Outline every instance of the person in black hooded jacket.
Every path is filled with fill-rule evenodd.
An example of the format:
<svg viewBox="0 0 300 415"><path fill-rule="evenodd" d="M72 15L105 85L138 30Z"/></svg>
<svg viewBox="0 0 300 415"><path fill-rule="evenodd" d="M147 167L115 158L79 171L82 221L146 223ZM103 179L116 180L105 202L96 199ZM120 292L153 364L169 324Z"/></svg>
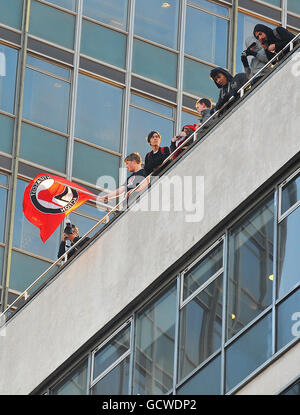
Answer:
<svg viewBox="0 0 300 415"><path fill-rule="evenodd" d="M275 54L281 51L295 36L295 35L286 29L279 26L274 29L272 29L265 25L261 24L257 24L254 28L253 33L256 39L258 39L261 45L265 50L266 55L269 61L273 58ZM289 52L288 48L285 53Z"/></svg>
<svg viewBox="0 0 300 415"><path fill-rule="evenodd" d="M210 76L214 81L216 85L220 90L219 98L217 103L215 107L215 111L219 110L226 102L228 102L231 97L235 97L232 103L239 98L238 91L248 80L246 73L239 73L233 77L228 71L224 69L219 67L214 69L210 72ZM228 106L225 110L230 107Z"/></svg>

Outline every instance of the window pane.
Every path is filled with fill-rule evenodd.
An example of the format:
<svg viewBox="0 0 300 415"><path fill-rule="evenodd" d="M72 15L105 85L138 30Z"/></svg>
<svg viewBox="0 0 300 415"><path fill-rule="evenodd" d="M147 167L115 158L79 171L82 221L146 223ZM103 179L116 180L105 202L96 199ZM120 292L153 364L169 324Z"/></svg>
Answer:
<svg viewBox="0 0 300 415"><path fill-rule="evenodd" d="M154 112L159 113L168 117L173 117L173 108L155 101L139 96L140 95L131 94L131 103Z"/></svg>
<svg viewBox="0 0 300 415"><path fill-rule="evenodd" d="M224 16L228 16L228 8L226 8L210 2L211 1L205 0L190 0L190 2L207 10Z"/></svg>
<svg viewBox="0 0 300 415"><path fill-rule="evenodd" d="M186 27L185 38L185 53L191 55L208 62L216 64L217 66L226 67L227 65L227 48L228 26L228 21L224 19L209 14L191 7L187 7Z"/></svg>
<svg viewBox="0 0 300 415"><path fill-rule="evenodd" d="M263 1L272 5L274 5L280 7L281 7L281 0L263 0Z"/></svg>
<svg viewBox="0 0 300 415"><path fill-rule="evenodd" d="M90 205L89 203L85 203L76 209L76 213L82 213L91 216L97 220L98 220L105 216L107 212L100 209L99 209L94 205ZM95 191L95 195L97 193L96 189Z"/></svg>
<svg viewBox="0 0 300 415"><path fill-rule="evenodd" d="M116 31L85 20L83 20L82 24L81 53L122 68L125 68L126 40L126 36L123 34Z"/></svg>
<svg viewBox="0 0 300 415"><path fill-rule="evenodd" d="M94 19L118 28L121 29L126 30L127 10L127 0L85 0L83 3L83 15L87 16Z"/></svg>
<svg viewBox="0 0 300 415"><path fill-rule="evenodd" d="M133 71L135 73L173 87L176 87L177 71L177 56L176 54L153 45L134 39L133 58Z"/></svg>
<svg viewBox="0 0 300 415"><path fill-rule="evenodd" d="M300 280L300 243L299 245L300 237L300 207L299 207L279 224L278 229L278 297L281 298L295 286Z"/></svg>
<svg viewBox="0 0 300 415"><path fill-rule="evenodd" d="M175 331L176 297L176 288L174 285L171 289L150 306L143 312L137 315L136 324L136 343L134 375L133 394L139 394L143 395L154 394L162 394L166 393L172 388L173 376L174 353Z"/></svg>
<svg viewBox="0 0 300 415"><path fill-rule="evenodd" d="M289 297L282 303L278 306L277 315L277 350L279 350L291 341L298 337L300 338L300 288L296 292Z"/></svg>
<svg viewBox="0 0 300 415"><path fill-rule="evenodd" d="M93 387L91 391L92 395L127 395L129 388L129 357L127 357L95 385Z"/></svg>
<svg viewBox="0 0 300 415"><path fill-rule="evenodd" d="M210 362L190 379L177 389L177 395L219 395L221 388L221 360L219 356Z"/></svg>
<svg viewBox="0 0 300 415"><path fill-rule="evenodd" d="M53 169L58 171L65 172L66 155L67 147L67 142L66 138L42 129L23 123L22 126L22 130L20 152L20 157L22 158Z"/></svg>
<svg viewBox="0 0 300 415"><path fill-rule="evenodd" d="M7 193L7 189L0 187L0 242L4 242L4 238L5 222L6 213Z"/></svg>
<svg viewBox="0 0 300 415"><path fill-rule="evenodd" d="M75 224L79 229L79 233L81 237L82 236L88 232L98 221L86 217L78 214L76 213L70 213L68 216L69 220L70 218L71 223ZM91 237L101 229L105 224L106 223L104 223L100 225L93 231L88 235L89 239ZM105 216L105 212L103 212L103 216Z"/></svg>
<svg viewBox="0 0 300 415"><path fill-rule="evenodd" d="M55 76L56 75L60 77L64 78L69 81L70 75L70 70L58 65L53 64L44 60L39 59L29 55L27 55L26 62L26 64L42 70L43 71L47 72Z"/></svg>
<svg viewBox="0 0 300 415"><path fill-rule="evenodd" d="M281 214L283 214L290 208L300 200L300 175L298 175L298 176L285 185L282 189L281 210Z"/></svg>
<svg viewBox="0 0 300 415"><path fill-rule="evenodd" d="M192 94L197 96L209 98L216 102L219 95L219 91L214 83L210 78L210 72L213 68L211 67L187 58L185 58L184 65L184 91Z"/></svg>
<svg viewBox="0 0 300 415"><path fill-rule="evenodd" d="M300 14L300 5L299 0L288 0L288 11L293 12L297 14Z"/></svg>
<svg viewBox="0 0 300 415"><path fill-rule="evenodd" d="M294 385L290 387L281 394L283 395L296 395L296 396L300 395L300 380L298 380Z"/></svg>
<svg viewBox="0 0 300 415"><path fill-rule="evenodd" d="M182 111L181 116L181 124L182 126L187 125L191 125L200 123L199 122L199 116L194 115L184 111Z"/></svg>
<svg viewBox="0 0 300 415"><path fill-rule="evenodd" d="M70 84L59 79L52 77L28 68L26 70L24 96L23 117L29 120L63 132L67 132L68 114Z"/></svg>
<svg viewBox="0 0 300 415"><path fill-rule="evenodd" d="M10 113L14 113L15 86L16 82L16 73L17 67L18 51L16 50L0 44L0 109Z"/></svg>
<svg viewBox="0 0 300 415"><path fill-rule="evenodd" d="M21 29L22 23L22 18L23 0L0 0L0 8L1 12L0 17L0 21L6 25L14 27L14 28Z"/></svg>
<svg viewBox="0 0 300 415"><path fill-rule="evenodd" d="M117 188L118 184L118 178L120 161L119 157L84 144L79 142L74 142L73 176L79 179L86 181L95 185L98 179L102 176L108 176L112 177L115 181Z"/></svg>
<svg viewBox="0 0 300 415"><path fill-rule="evenodd" d="M184 275L183 296L183 300L184 300L195 291L223 267L223 243L219 243L217 247L213 249L199 262L195 265L188 271Z"/></svg>
<svg viewBox="0 0 300 415"><path fill-rule="evenodd" d="M80 138L106 148L119 152L120 148L121 114L122 110L123 89L111 85L80 74L79 75L77 102L75 136Z"/></svg>
<svg viewBox="0 0 300 415"><path fill-rule="evenodd" d="M0 114L0 128L1 134L0 147L0 151L11 154L12 150L13 133L14 125L14 119L9 117L2 114Z"/></svg>
<svg viewBox="0 0 300 415"><path fill-rule="evenodd" d="M51 42L56 43L69 49L73 49L74 41L74 37L75 17L72 15L49 6L43 4L33 0L31 3L31 14L29 31L32 35L43 38Z"/></svg>
<svg viewBox="0 0 300 415"><path fill-rule="evenodd" d="M88 373L87 368L88 364L87 360L76 368L65 378L59 384L59 385L52 389L51 394L56 395L87 395L87 385Z"/></svg>
<svg viewBox="0 0 300 415"><path fill-rule="evenodd" d="M22 180L18 180L17 185L16 205L14 221L14 225L13 246L46 258L56 260L61 236L60 228L57 229L45 243L43 243L40 237L40 232L39 228L30 223L25 217L22 211L22 207L24 192L28 184L28 182Z"/></svg>
<svg viewBox="0 0 300 415"><path fill-rule="evenodd" d="M272 296L273 266L273 229L274 225L273 202L273 198L249 215L242 223L230 232L229 247L229 280L228 319L228 336L231 337L244 327L267 307L271 304Z"/></svg>
<svg viewBox="0 0 300 415"><path fill-rule="evenodd" d="M271 355L271 343L272 323L271 314L269 314L252 327L232 344L227 348L226 355L226 391L230 390L249 375L266 361Z"/></svg>
<svg viewBox="0 0 300 415"><path fill-rule="evenodd" d="M152 150L146 139L149 133L154 128L160 133L162 138L161 142L161 146L169 146L173 135L173 130L174 126L173 121L158 116L134 107L130 107L129 126L128 141L127 150L127 154L134 152L139 152L144 161L145 156L148 152Z"/></svg>
<svg viewBox="0 0 300 415"><path fill-rule="evenodd" d="M178 17L179 1L175 0L168 2L163 2L160 0L136 0L135 19L135 24L134 33L139 36L175 49L177 48L177 39Z"/></svg>
<svg viewBox="0 0 300 415"><path fill-rule="evenodd" d="M125 353L129 350L130 346L130 330L131 326L129 324L115 336L109 343L104 346L98 351L94 354L94 362L93 379L95 379L103 372L109 367Z"/></svg>
<svg viewBox="0 0 300 415"><path fill-rule="evenodd" d="M223 277L218 277L215 281L210 284L207 288L203 290L180 311L180 336L179 345L180 349L179 358L179 381L186 376L206 359L221 346L222 328L222 289Z"/></svg>
<svg viewBox="0 0 300 415"><path fill-rule="evenodd" d="M2 279L3 265L3 261L4 249L1 245L0 247L0 285L3 285ZM2 293L1 291L2 291L0 288L0 297Z"/></svg>
<svg viewBox="0 0 300 415"><path fill-rule="evenodd" d="M76 1L77 0L47 0L47 2L52 3L61 7L71 10L71 11L75 11Z"/></svg>

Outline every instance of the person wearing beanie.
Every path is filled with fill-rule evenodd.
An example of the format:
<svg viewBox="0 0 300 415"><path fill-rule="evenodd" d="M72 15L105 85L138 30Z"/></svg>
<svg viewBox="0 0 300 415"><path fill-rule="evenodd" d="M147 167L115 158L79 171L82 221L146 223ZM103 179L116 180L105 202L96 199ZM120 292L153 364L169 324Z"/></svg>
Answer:
<svg viewBox="0 0 300 415"><path fill-rule="evenodd" d="M220 109L225 103L229 101L231 97L235 97L234 98L229 105L230 105L234 102L239 98L238 91L248 80L248 79L245 73L239 73L233 77L228 71L220 67L214 69L210 72L210 76L220 90L219 98L215 108L216 111ZM230 107L228 106L223 110L225 111Z"/></svg>
<svg viewBox="0 0 300 415"><path fill-rule="evenodd" d="M194 125L185 125L182 129L182 130L179 134L171 139L171 143L170 148L172 154L176 149L178 147L185 141L186 141L189 136L195 132L197 128L197 124L192 124ZM174 153L173 158L174 159L186 149L193 143L193 139L191 138L188 142Z"/></svg>
<svg viewBox="0 0 300 415"><path fill-rule="evenodd" d="M159 168L165 159L170 155L170 151L169 147L160 147L161 139L160 133L156 131L152 131L147 135L147 140L148 144L152 147L152 151L146 154L144 165L144 169L147 175L154 172L158 172Z"/></svg>
<svg viewBox="0 0 300 415"><path fill-rule="evenodd" d="M243 64L246 75L250 79L261 69L267 64L268 60L265 50L260 44L260 42L253 36L249 36L245 42L246 49L242 52L241 56L241 60ZM255 83L270 70L268 68L258 74L260 75L254 79ZM249 65L248 56L252 57Z"/></svg>
<svg viewBox="0 0 300 415"><path fill-rule="evenodd" d="M273 29L263 24L258 24L254 27L253 34L260 43L264 49L268 60L272 59L276 53L280 52L295 36L295 35L284 28L279 26ZM285 53L289 52L288 48Z"/></svg>

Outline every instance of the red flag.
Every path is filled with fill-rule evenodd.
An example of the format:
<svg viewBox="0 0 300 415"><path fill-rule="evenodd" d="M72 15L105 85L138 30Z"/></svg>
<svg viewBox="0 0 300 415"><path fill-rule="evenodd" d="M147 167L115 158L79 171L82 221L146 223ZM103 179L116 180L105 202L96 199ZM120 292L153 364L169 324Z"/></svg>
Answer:
<svg viewBox="0 0 300 415"><path fill-rule="evenodd" d="M57 228L67 215L72 211L76 209L88 200L92 198L96 199L96 195L89 193L86 189L58 176L42 173L34 178L25 189L23 200L23 212L26 218L34 225L40 228L40 235L43 242L45 242Z"/></svg>

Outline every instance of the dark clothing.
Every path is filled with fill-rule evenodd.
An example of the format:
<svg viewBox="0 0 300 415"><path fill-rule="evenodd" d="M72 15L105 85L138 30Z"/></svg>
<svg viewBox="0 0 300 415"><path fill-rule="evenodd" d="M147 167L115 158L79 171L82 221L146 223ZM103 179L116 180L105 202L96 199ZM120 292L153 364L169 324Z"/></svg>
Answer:
<svg viewBox="0 0 300 415"><path fill-rule="evenodd" d="M203 124L210 118L213 113L214 112L212 108L208 108L201 111L201 117L200 121L202 125ZM210 125L210 122L206 124L207 127L209 123Z"/></svg>
<svg viewBox="0 0 300 415"><path fill-rule="evenodd" d="M74 249L70 249L67 255L67 259L69 260L82 246L91 238L85 237ZM66 251L66 243L65 241L61 241L58 253L58 258L60 258ZM70 248L78 241L81 239L79 236L74 238L74 242L72 243Z"/></svg>
<svg viewBox="0 0 300 415"><path fill-rule="evenodd" d="M145 170L147 176L151 173L156 171L167 157L170 155L170 151L169 147L159 147L159 150L155 153L154 154L153 150L146 155L145 160L144 170Z"/></svg>
<svg viewBox="0 0 300 415"><path fill-rule="evenodd" d="M249 36L245 42L246 48L243 52L241 56L241 60L243 64L245 72L249 79L250 79L264 67L268 63L268 59L266 55L265 51L260 44L260 43L254 36ZM262 70L254 81L256 81L270 71L267 67L266 69ZM252 57L249 65L248 56Z"/></svg>
<svg viewBox="0 0 300 415"><path fill-rule="evenodd" d="M222 73L227 78L228 82L225 86L221 86L214 81L216 85L220 90L219 98L215 108L216 111L220 109L226 102L228 102L231 97L235 97L231 104L239 98L238 91L248 80L246 73L239 73L233 77L229 72L222 68L216 68L211 71L211 77L214 78L218 73ZM225 111L229 106L223 109Z"/></svg>
<svg viewBox="0 0 300 415"><path fill-rule="evenodd" d="M257 24L254 28L253 32L254 37L256 32L262 32L266 34L267 38L267 44L269 47L273 43L275 46L275 53L279 52L296 36L286 29L279 26L274 29L272 29L265 25L261 24ZM274 53L267 50L265 50L266 55L269 61L274 57ZM288 49L283 53L288 53L290 49Z"/></svg>
<svg viewBox="0 0 300 415"><path fill-rule="evenodd" d="M131 174L127 179L123 186L126 187L126 193L135 188L147 177L145 170L146 169L140 169L140 170Z"/></svg>

